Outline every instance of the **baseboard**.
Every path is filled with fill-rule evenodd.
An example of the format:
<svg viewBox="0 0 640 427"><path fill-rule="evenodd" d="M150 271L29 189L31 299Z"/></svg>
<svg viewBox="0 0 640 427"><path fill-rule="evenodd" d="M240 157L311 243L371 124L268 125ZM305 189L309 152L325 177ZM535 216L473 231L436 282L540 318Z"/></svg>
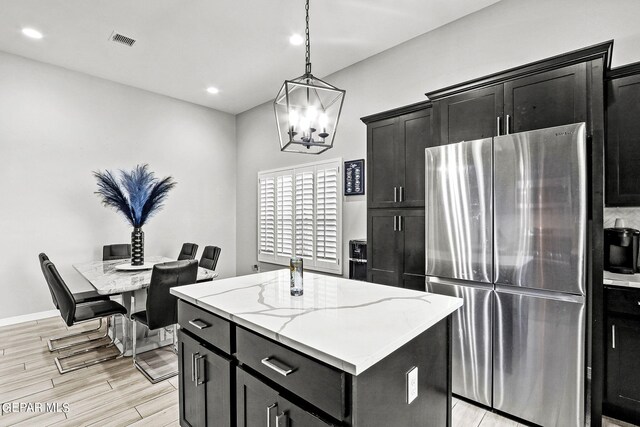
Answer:
<svg viewBox="0 0 640 427"><path fill-rule="evenodd" d="M0 319L0 327L5 326L26 322L43 319L59 315L58 310L48 310L50 311L45 311L11 317Z"/></svg>

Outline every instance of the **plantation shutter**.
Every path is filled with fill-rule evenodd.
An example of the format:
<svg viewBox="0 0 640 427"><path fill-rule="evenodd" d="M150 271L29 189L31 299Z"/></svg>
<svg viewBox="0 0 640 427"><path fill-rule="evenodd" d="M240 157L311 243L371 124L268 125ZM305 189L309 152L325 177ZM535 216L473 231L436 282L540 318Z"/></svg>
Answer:
<svg viewBox="0 0 640 427"><path fill-rule="evenodd" d="M264 177L259 180L259 259L263 260L273 258L275 247L275 185L273 177Z"/></svg>
<svg viewBox="0 0 640 427"><path fill-rule="evenodd" d="M281 175L276 177L276 256L290 258L293 253L293 212L294 208L293 203L293 174Z"/></svg>
<svg viewBox="0 0 640 427"><path fill-rule="evenodd" d="M339 191L339 181L338 166L328 167L322 167L318 166L316 172L316 184L317 188L316 201L316 264L320 265L323 263L338 264L338 247L339 217L338 219L339 209L338 200L340 196Z"/></svg>
<svg viewBox="0 0 640 427"><path fill-rule="evenodd" d="M314 256L314 176L313 169L296 170L295 179L295 251L296 255L309 260L313 260Z"/></svg>
<svg viewBox="0 0 640 427"><path fill-rule="evenodd" d="M342 161L337 159L258 173L258 261L288 266L290 257L295 255L304 258L304 267L313 270L341 274L343 269L340 263L342 241L341 224L342 191L340 169Z"/></svg>

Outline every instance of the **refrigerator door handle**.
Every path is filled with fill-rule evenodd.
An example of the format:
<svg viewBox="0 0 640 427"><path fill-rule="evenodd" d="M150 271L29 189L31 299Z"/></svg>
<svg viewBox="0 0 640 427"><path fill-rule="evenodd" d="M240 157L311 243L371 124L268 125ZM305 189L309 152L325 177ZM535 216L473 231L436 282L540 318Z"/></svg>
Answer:
<svg viewBox="0 0 640 427"><path fill-rule="evenodd" d="M615 329L615 325L612 325L612 349L615 349L616 347L616 342Z"/></svg>

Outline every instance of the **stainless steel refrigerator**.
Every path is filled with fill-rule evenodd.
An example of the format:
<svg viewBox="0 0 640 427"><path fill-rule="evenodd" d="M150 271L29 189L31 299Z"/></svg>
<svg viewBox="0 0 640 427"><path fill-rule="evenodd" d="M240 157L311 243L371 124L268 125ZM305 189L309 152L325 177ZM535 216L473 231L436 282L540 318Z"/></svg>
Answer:
<svg viewBox="0 0 640 427"><path fill-rule="evenodd" d="M465 305L456 313L453 324L453 393L534 423L546 426L584 426L586 227L586 132L584 123L580 123L426 149L426 270L428 291L462 297Z"/></svg>

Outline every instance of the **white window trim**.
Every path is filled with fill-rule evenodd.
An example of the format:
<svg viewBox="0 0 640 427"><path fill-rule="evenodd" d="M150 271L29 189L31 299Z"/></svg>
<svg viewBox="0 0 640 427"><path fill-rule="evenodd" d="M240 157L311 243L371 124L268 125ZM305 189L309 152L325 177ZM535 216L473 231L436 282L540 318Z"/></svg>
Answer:
<svg viewBox="0 0 640 427"><path fill-rule="evenodd" d="M343 184L342 173L343 163L341 157L281 168L259 171L257 175L257 219L256 223L257 233L257 241L256 248L258 262L289 266L289 257L277 256L278 241L274 241L274 253L264 254L260 252L261 214L260 179L269 177L274 179L274 186L277 194L277 176L288 174L293 177L293 221L292 229L293 233L292 244L294 254L296 249L296 216L295 196L296 192L296 172L312 170L314 186L313 205L314 230L313 237L313 261L304 260L304 268L309 270L342 275L343 268L342 253L342 226ZM317 253L316 239L317 233L317 173L317 168L325 165L337 167L337 232L336 264L316 259ZM277 232L274 225L274 240L277 240ZM273 215L277 218L277 212Z"/></svg>

